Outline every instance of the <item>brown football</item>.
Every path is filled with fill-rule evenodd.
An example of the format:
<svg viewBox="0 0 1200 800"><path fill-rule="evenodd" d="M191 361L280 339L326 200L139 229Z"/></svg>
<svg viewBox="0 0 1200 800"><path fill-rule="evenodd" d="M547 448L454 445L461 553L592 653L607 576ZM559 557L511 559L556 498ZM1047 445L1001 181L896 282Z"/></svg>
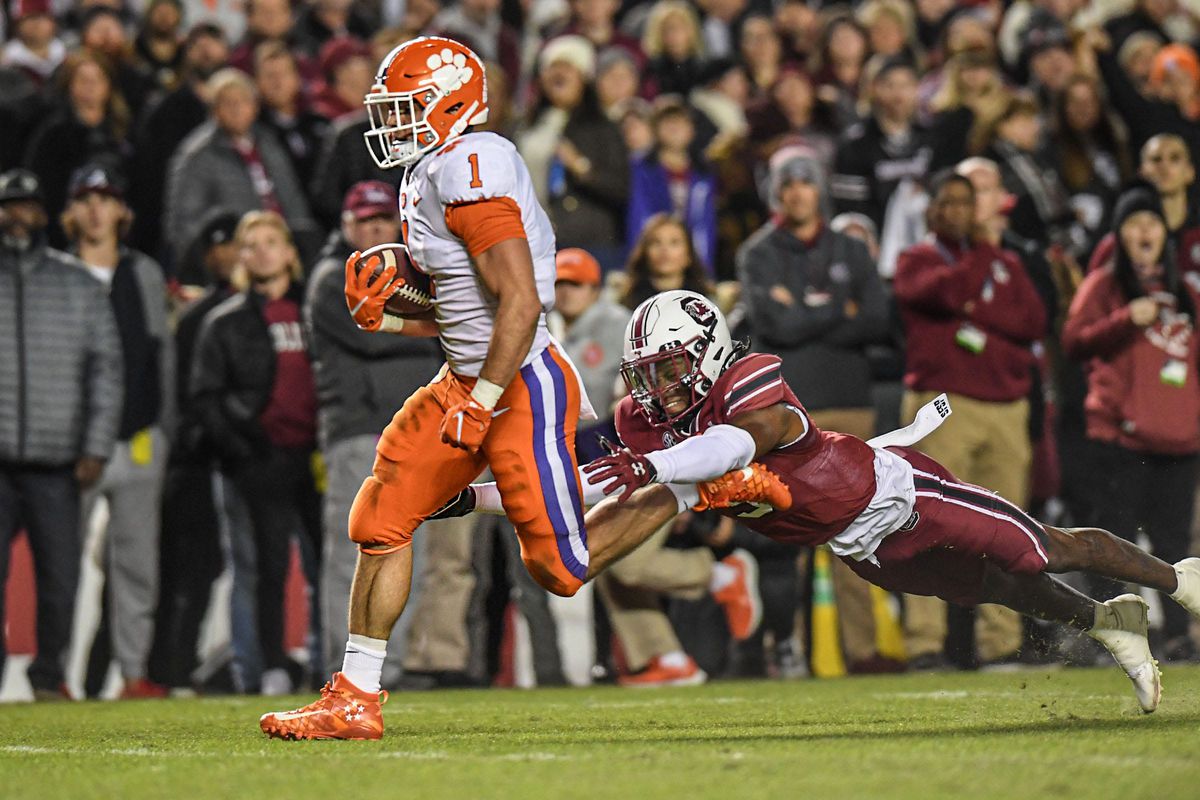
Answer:
<svg viewBox="0 0 1200 800"><path fill-rule="evenodd" d="M360 270L375 256L379 257L373 269L373 278L378 276L388 265L395 265L398 282L401 278L404 284L392 293L385 307L389 313L408 318L432 319L433 299L429 277L413 266L404 245L390 243L375 246L363 252L355 269Z"/></svg>

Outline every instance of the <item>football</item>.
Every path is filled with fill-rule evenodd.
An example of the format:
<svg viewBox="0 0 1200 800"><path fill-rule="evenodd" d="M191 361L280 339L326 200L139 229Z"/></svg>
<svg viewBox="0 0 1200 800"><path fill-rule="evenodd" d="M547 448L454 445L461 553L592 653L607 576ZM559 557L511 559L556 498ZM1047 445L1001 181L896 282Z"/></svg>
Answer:
<svg viewBox="0 0 1200 800"><path fill-rule="evenodd" d="M387 243L370 248L362 253L356 266L356 270L362 271L375 255L379 257L373 267L372 276L376 277L389 265L395 265L397 278L403 281L403 285L392 293L385 306L389 313L408 318L430 318L433 310L433 296L428 276L416 269L408 256L405 246L401 244Z"/></svg>

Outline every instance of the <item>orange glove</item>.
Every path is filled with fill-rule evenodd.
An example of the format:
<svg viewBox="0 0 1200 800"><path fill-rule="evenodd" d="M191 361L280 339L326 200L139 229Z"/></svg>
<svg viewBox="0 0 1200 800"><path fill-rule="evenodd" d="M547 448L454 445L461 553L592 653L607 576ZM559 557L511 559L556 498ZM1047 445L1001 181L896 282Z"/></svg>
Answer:
<svg viewBox="0 0 1200 800"><path fill-rule="evenodd" d="M441 439L444 443L464 449L474 454L480 449L492 420L492 411L484 407L473 398L469 397L451 406L446 412L440 426Z"/></svg>
<svg viewBox="0 0 1200 800"><path fill-rule="evenodd" d="M358 250L348 257L345 266L345 295L348 308L359 328L368 331L376 331L382 326L385 305L393 293L405 285L405 279L396 277L397 270L395 266L389 266L383 269L379 276L371 280L374 270L381 262L380 256L373 256L358 269L356 267L362 255Z"/></svg>
<svg viewBox="0 0 1200 800"><path fill-rule="evenodd" d="M731 471L715 479L697 484L700 500L692 509L696 511L726 508L746 503L767 505L778 511L789 510L793 502L790 490L782 480L760 463L754 462L744 468Z"/></svg>

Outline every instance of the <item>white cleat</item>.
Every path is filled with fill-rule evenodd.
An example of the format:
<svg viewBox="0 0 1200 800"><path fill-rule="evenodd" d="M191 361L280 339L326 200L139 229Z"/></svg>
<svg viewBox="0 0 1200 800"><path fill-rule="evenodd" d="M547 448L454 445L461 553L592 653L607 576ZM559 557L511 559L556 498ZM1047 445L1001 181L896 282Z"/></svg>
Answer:
<svg viewBox="0 0 1200 800"><path fill-rule="evenodd" d="M1188 558L1174 564L1174 569L1177 577L1178 585L1177 590L1169 596L1187 610L1195 618L1200 620L1200 558Z"/></svg>
<svg viewBox="0 0 1200 800"><path fill-rule="evenodd" d="M1147 638L1148 622L1148 608L1146 603L1139 595L1125 594L1107 601L1101 605L1108 610L1103 620L1086 633L1102 644L1112 655L1133 683L1136 698L1143 712L1150 713L1156 709L1161 699L1161 674L1151 654Z"/></svg>

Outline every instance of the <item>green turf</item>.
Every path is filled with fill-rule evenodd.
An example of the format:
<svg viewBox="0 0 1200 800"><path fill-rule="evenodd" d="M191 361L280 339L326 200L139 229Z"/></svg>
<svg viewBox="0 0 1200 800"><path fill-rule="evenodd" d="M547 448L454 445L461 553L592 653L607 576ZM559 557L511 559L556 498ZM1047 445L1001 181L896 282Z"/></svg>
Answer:
<svg viewBox="0 0 1200 800"><path fill-rule="evenodd" d="M1127 681L1115 668L1024 673L927 675L796 682L716 683L701 688L639 691L611 688L526 691L463 691L395 695L386 707L387 736L377 743L267 741L257 730L258 714L287 704L260 698L0 706L0 798L308 798L579 798L815 798L942 797L965 798L1200 798L1200 668L1166 668L1164 701L1158 712L1147 717L1137 712Z"/></svg>

